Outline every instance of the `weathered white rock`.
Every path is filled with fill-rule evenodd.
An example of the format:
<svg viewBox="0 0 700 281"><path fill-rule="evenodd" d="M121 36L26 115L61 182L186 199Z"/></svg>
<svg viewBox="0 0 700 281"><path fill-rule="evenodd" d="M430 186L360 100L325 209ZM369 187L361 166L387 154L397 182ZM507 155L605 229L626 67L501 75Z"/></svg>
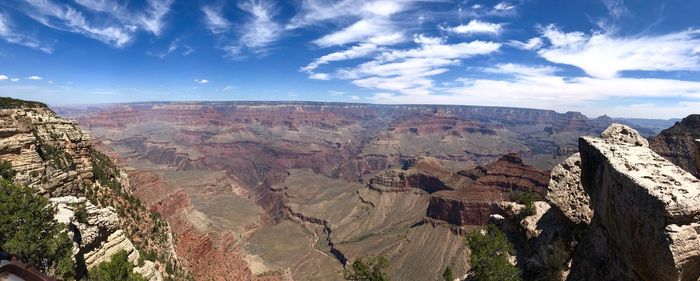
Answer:
<svg viewBox="0 0 700 281"><path fill-rule="evenodd" d="M145 261L143 265L139 267L136 267L132 270L136 273L140 274L145 278L150 281L162 281L164 280L162 275L157 269L155 265L156 264L151 261Z"/></svg>
<svg viewBox="0 0 700 281"><path fill-rule="evenodd" d="M700 181L690 174L669 162L637 141L631 142L636 134L628 131L626 141L620 142L620 137L608 139L584 137L579 140L579 150L581 154L582 185L590 196L592 209L595 213L592 224L605 236L598 240L606 240L606 247L616 255L622 265L618 269L625 270L621 273L630 280L664 281L668 280L681 281L695 281L700 279Z"/></svg>
<svg viewBox="0 0 700 281"><path fill-rule="evenodd" d="M546 196L547 200L555 207L560 210L567 219L576 224L586 224L590 223L593 213L590 206L590 198L581 185L580 153L576 153L567 159L562 163L553 168Z"/></svg>
<svg viewBox="0 0 700 281"><path fill-rule="evenodd" d="M648 147L649 145L648 141L643 137L635 130L625 125L613 123L601 134L601 138L612 141L616 142L634 144L634 145Z"/></svg>

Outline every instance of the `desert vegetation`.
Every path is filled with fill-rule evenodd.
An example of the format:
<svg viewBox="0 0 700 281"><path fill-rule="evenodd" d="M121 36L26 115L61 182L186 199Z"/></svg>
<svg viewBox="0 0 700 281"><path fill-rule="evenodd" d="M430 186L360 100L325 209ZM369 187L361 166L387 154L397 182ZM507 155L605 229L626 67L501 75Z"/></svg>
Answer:
<svg viewBox="0 0 700 281"><path fill-rule="evenodd" d="M475 230L467 236L467 242L471 251L470 262L474 276L474 281L521 281L520 271L509 260L510 256L515 253L513 247L508 241L504 233L494 225L491 224L481 230Z"/></svg>
<svg viewBox="0 0 700 281"><path fill-rule="evenodd" d="M47 199L35 193L35 191L28 187L14 184L5 178L7 170L3 170L3 177L0 181L0 251L8 253L15 256L26 263L34 263L40 271L68 280L72 278L75 271L75 263L72 258L72 242L67 234L65 225L59 223L54 220L53 211L49 206Z"/></svg>

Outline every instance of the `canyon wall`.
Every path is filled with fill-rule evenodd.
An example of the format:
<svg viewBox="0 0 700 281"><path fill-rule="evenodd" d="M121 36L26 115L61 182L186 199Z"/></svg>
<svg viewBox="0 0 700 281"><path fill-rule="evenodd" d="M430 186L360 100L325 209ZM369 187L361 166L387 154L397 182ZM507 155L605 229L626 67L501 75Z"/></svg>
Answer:
<svg viewBox="0 0 700 281"><path fill-rule="evenodd" d="M698 161L700 161L696 155L696 139L700 139L700 114L695 114L687 117L678 122L672 127L662 131L659 135L652 139L650 143L651 149L674 164L684 169L699 178L700 176Z"/></svg>
<svg viewBox="0 0 700 281"><path fill-rule="evenodd" d="M109 260L110 256L121 250L127 251L130 261L136 266L134 270L140 273L152 281L162 280L165 273L165 260L177 261L175 254L164 251L157 252L166 259L160 261L147 259L139 263L140 254L137 245L150 242L152 238L157 236L157 232L151 232L151 238L141 236L134 228L144 227L122 214L117 214L128 207L132 209L128 213L141 215L148 214L146 209L135 207L123 191L115 178L102 174L96 174L111 166L95 165L95 152L91 150L91 137L80 129L75 121L63 119L44 106L27 103L32 106L0 109L0 161L6 161L16 173L13 180L17 184L26 185L48 198L55 212L56 219L68 226L69 233L73 238L77 277L84 276L89 269L104 261ZM78 218L75 214L78 207L86 209L85 217ZM172 243L166 239L151 245ZM141 250L155 251L152 247L140 247Z"/></svg>

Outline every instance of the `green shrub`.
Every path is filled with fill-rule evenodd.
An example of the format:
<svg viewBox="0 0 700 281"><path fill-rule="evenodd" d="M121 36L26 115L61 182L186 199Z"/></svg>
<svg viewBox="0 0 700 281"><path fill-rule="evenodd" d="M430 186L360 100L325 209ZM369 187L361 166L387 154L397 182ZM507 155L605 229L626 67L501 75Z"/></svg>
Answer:
<svg viewBox="0 0 700 281"><path fill-rule="evenodd" d="M48 109L48 106L46 104L39 102L21 100L8 97L0 97L0 109L9 109L32 108L44 108Z"/></svg>
<svg viewBox="0 0 700 281"><path fill-rule="evenodd" d="M447 266L444 271L442 275L443 279L443 280L448 281L452 281L456 278L454 278L452 270L450 266Z"/></svg>
<svg viewBox="0 0 700 281"><path fill-rule="evenodd" d="M88 223L88 215L85 204L80 204L75 211L74 215L75 215L76 220L81 223L86 224Z"/></svg>
<svg viewBox="0 0 700 281"><path fill-rule="evenodd" d="M11 180L15 178L16 173L13 168L11 162L3 160L4 161L0 161L0 178L3 179L12 181Z"/></svg>
<svg viewBox="0 0 700 281"><path fill-rule="evenodd" d="M384 271L389 265L387 257L370 257L365 259L359 258L353 262L351 271L345 271L345 280L362 281L389 281L388 275Z"/></svg>
<svg viewBox="0 0 700 281"><path fill-rule="evenodd" d="M480 230L475 230L467 235L467 242L471 252L470 257L470 262L473 273L474 272L476 281L520 281L521 279L519 270L509 262L509 255L513 253L513 247L508 241L503 233L494 225L488 225L484 230L485 234Z"/></svg>
<svg viewBox="0 0 700 281"><path fill-rule="evenodd" d="M67 234L65 225L59 223L54 220L53 211L49 208L47 199L38 195L29 187L15 185L5 180L0 180L0 251L6 252L16 256L25 263L34 263L40 271L66 279L71 279L75 271L75 265L72 259L72 242Z"/></svg>
<svg viewBox="0 0 700 281"><path fill-rule="evenodd" d="M562 275L570 255L566 246L559 238L550 245L543 246L538 252L542 262L542 266L534 269L535 273L534 281L558 281L562 280Z"/></svg>
<svg viewBox="0 0 700 281"><path fill-rule="evenodd" d="M536 213L536 208L534 204L538 197L532 192L528 191L515 191L510 194L511 201L513 201L524 205L525 207L522 214L525 216L529 216Z"/></svg>
<svg viewBox="0 0 700 281"><path fill-rule="evenodd" d="M137 273L133 273L133 265L128 260L128 255L126 251L122 250L111 256L110 261L104 262L91 269L88 274L88 280L93 281L147 281L144 277Z"/></svg>

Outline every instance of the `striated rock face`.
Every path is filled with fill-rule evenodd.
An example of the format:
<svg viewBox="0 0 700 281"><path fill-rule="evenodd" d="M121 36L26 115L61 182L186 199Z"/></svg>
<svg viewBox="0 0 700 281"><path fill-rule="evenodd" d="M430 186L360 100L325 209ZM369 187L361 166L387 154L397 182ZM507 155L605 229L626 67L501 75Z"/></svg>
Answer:
<svg viewBox="0 0 700 281"><path fill-rule="evenodd" d="M546 199L555 207L560 210L567 219L576 224L586 224L590 223L593 213L590 206L590 198L583 188L581 182L580 154L576 153L570 157L551 171L551 179L548 185Z"/></svg>
<svg viewBox="0 0 700 281"><path fill-rule="evenodd" d="M133 244L119 227L119 218L113 207L98 208L84 197L67 196L51 198L48 200L56 210L55 219L60 222L72 226L70 228L74 243L74 252L77 259L83 261L79 264L86 266L81 270L87 270L109 260L113 254L123 250L127 252L129 261L136 264L140 256ZM145 261L143 267L137 267L133 269L151 281L163 281L163 276L155 267L153 261ZM84 209L85 217L75 216L79 209Z"/></svg>
<svg viewBox="0 0 700 281"><path fill-rule="evenodd" d="M548 178L546 173L540 171L533 167L523 164L521 159L512 153L502 157L497 161L485 166L444 176L446 189L432 194L429 205L427 215L432 218L448 222L457 225L482 225L490 222L490 215L496 212L498 202L507 200L511 191L530 191L540 194L544 193Z"/></svg>
<svg viewBox="0 0 700 281"><path fill-rule="evenodd" d="M63 119L58 117L49 110L44 108L29 108L25 109L0 109L0 160L10 161L17 174L15 181L20 184L24 184L37 188L39 193L50 196L58 196L78 194L84 186L92 184L92 167L89 154L90 137L78 128L76 122Z"/></svg>
<svg viewBox="0 0 700 281"><path fill-rule="evenodd" d="M699 160L696 153L696 139L700 139L700 114L695 114L689 116L678 122L672 127L663 131L651 141L650 145L651 149L671 162L699 178L700 174L698 163Z"/></svg>
<svg viewBox="0 0 700 281"><path fill-rule="evenodd" d="M603 258L610 260L605 271L610 272L610 276L621 276L626 280L698 280L700 276L700 181L687 172L674 165L642 145L590 137L582 137L580 143L582 185L590 196L594 215L589 231L597 236L593 243L593 251L607 256Z"/></svg>
<svg viewBox="0 0 700 281"><path fill-rule="evenodd" d="M152 237L139 237L135 240L134 230L140 228L133 220L125 217L136 215L147 216L146 211L126 193L121 188L116 168L110 167L111 163L102 162L96 166L99 171L93 171L94 160L96 156L91 149L91 137L79 129L75 121L63 119L44 106L9 109L0 109L0 160L9 162L16 173L13 182L34 188L38 194L48 197L55 211L56 220L66 224L73 237L76 266L76 276L85 276L88 269L110 259L112 255L122 250L128 251L130 261L135 264L140 259L134 243L153 242ZM144 267L138 267L139 272L143 272L151 281L164 280L159 268L164 271L163 265L157 265L151 261L144 261ZM170 244L171 240L158 238L160 243ZM124 212L125 206L132 206L128 213ZM148 232L155 236L157 232L155 228ZM163 254L169 259L175 256ZM140 247L144 251L152 248ZM159 225L161 229L168 225Z"/></svg>

